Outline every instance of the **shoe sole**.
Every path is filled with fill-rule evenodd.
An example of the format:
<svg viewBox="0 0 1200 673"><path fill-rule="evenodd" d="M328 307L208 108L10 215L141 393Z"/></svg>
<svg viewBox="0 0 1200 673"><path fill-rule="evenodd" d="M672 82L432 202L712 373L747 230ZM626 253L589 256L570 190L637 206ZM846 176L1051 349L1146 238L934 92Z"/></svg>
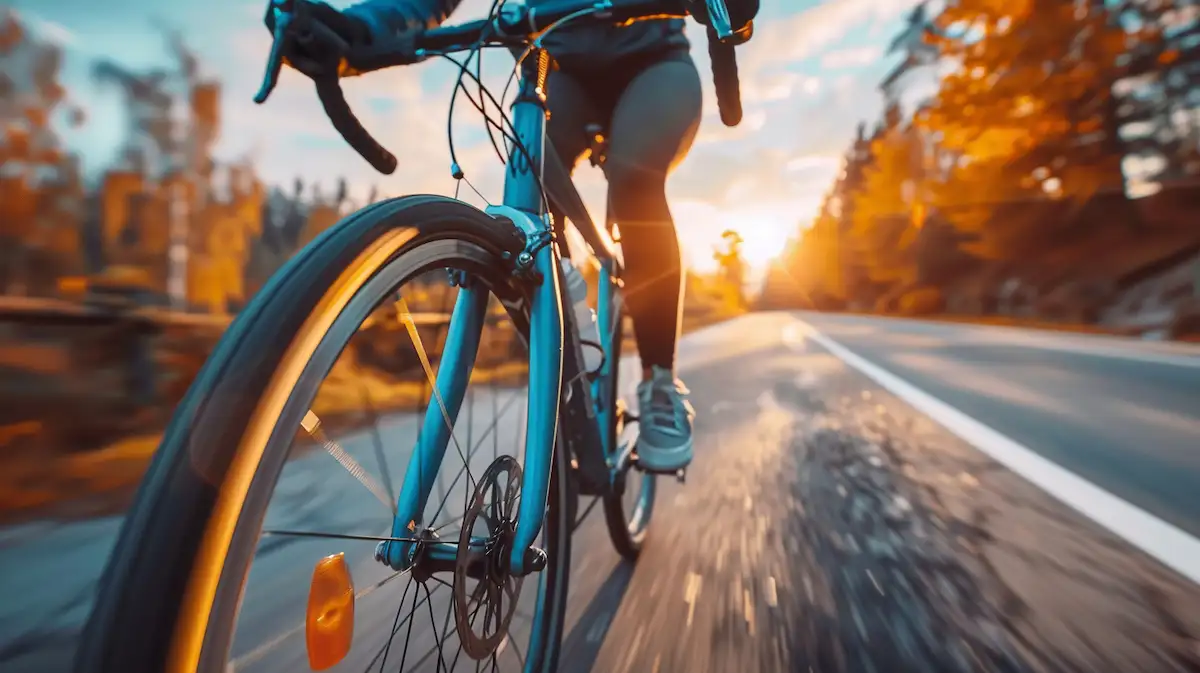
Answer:
<svg viewBox="0 0 1200 673"><path fill-rule="evenodd" d="M668 448L657 447L644 441L639 438L638 445L638 465L646 471L672 473L685 468L691 463L693 456L693 440L689 439L685 444L676 447ZM678 457L683 460L667 461L671 464L664 464L662 460L663 456L670 458ZM647 451L658 460L646 460L647 456L643 453L643 449Z"/></svg>

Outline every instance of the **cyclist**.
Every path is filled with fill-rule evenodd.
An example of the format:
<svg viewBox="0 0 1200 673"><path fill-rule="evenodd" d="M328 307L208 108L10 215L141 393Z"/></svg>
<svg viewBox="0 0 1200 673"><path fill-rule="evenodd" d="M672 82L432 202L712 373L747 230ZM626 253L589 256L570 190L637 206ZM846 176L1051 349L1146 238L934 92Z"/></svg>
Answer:
<svg viewBox="0 0 1200 673"><path fill-rule="evenodd" d="M547 35L543 43L558 65L548 81L550 115L546 132L557 154L572 168L590 146L585 127L595 123L606 129L609 142L605 167L612 218L619 223L625 264L625 296L643 369L643 380L638 387L640 423L639 459L647 469L670 472L687 467L693 456L692 427L695 413L687 398L687 389L675 374L676 347L681 325L684 277L677 237L665 193L666 176L686 156L701 121L701 84L681 19L652 19L621 27L593 22L567 25ZM351 43L369 43L374 37L434 27L446 21L462 0L366 0L340 13L321 3L312 3L315 17ZM746 40L758 10L759 0L726 0L733 28ZM687 0L693 15L703 23L707 14L703 0ZM526 0L526 5L534 6L554 0Z"/></svg>

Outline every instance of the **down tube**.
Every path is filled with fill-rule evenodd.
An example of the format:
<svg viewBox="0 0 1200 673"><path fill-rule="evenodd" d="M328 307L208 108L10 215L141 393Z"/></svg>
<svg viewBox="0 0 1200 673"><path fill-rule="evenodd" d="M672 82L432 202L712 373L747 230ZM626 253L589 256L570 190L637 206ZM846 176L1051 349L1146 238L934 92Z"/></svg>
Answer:
<svg viewBox="0 0 1200 673"><path fill-rule="evenodd" d="M435 386L436 394L430 399L414 451L408 464L403 485L399 494L392 532L392 537L412 537L423 524L424 511L452 436L452 428L458 416L476 359L489 299L488 289L480 287L460 287L451 317L442 358L439 363ZM410 562L412 543L387 543L387 558L390 566L398 570L406 568Z"/></svg>

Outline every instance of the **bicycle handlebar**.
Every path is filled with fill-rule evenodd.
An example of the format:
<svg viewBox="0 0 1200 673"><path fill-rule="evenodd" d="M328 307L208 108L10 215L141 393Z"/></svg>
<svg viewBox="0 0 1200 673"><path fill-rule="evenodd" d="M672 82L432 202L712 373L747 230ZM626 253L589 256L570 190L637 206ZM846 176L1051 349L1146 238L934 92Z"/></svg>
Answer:
<svg viewBox="0 0 1200 673"><path fill-rule="evenodd" d="M467 49L481 43L492 45L522 45L563 19L587 14L619 25L652 18L681 18L689 16L683 0L560 0L531 7L504 5L495 20L479 20L406 34L365 46L351 46L331 28L314 19L307 10L308 5L290 0L272 0L269 9L274 19L274 38L262 85L254 100L260 104L266 101L275 86L290 44L305 46L308 58L291 64L313 80L325 113L341 135L370 165L383 174L392 174L398 165L396 157L373 138L350 109L340 86L339 77L347 71L362 72L421 62L429 56ZM732 38L739 37L731 28L725 0L704 0L709 19L708 44L721 119L728 126L736 126L742 119L738 74Z"/></svg>

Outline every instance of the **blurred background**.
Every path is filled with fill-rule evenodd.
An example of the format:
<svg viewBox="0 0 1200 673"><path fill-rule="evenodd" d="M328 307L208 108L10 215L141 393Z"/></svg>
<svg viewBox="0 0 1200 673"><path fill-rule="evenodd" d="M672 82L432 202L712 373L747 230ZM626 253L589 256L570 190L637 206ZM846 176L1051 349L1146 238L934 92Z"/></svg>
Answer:
<svg viewBox="0 0 1200 673"><path fill-rule="evenodd" d="M707 76L705 121L691 154L669 185L687 265L687 352L721 353L763 326L744 314L779 310L899 316L1179 341L1200 340L1200 4L1187 0L806 0L765 4L754 40L740 52L746 119L738 129L721 127ZM269 44L261 2L242 0L166 3L143 0L19 0L0 5L0 594L0 670L63 671L115 529L170 414L228 323L285 260L340 217L379 198L417 192L455 194L476 204L499 194L501 171L479 120L459 106L452 123L470 190L450 177L445 123L454 67L436 62L347 82L351 105L401 160L397 174L382 179L342 144L303 78L289 72L266 107L252 104ZM411 397L380 356L400 334L377 325L352 355L357 368L333 373L370 387L377 412ZM1200 670L1196 632L1182 626L1172 642L1182 658L1113 670ZM597 169L580 166L579 185L594 214L602 213L604 183ZM435 325L447 298L432 285L408 300ZM512 59L500 55L484 61L485 82L502 86ZM831 654L811 659L831 670L864 670ZM481 16L489 2L466 0L454 20ZM1200 446L1193 415L1173 435ZM708 72L703 42L693 30L696 60ZM511 356L508 342L496 341L494 358ZM999 665L936 670L1005 670ZM1094 642L1097 661L1114 661Z"/></svg>

